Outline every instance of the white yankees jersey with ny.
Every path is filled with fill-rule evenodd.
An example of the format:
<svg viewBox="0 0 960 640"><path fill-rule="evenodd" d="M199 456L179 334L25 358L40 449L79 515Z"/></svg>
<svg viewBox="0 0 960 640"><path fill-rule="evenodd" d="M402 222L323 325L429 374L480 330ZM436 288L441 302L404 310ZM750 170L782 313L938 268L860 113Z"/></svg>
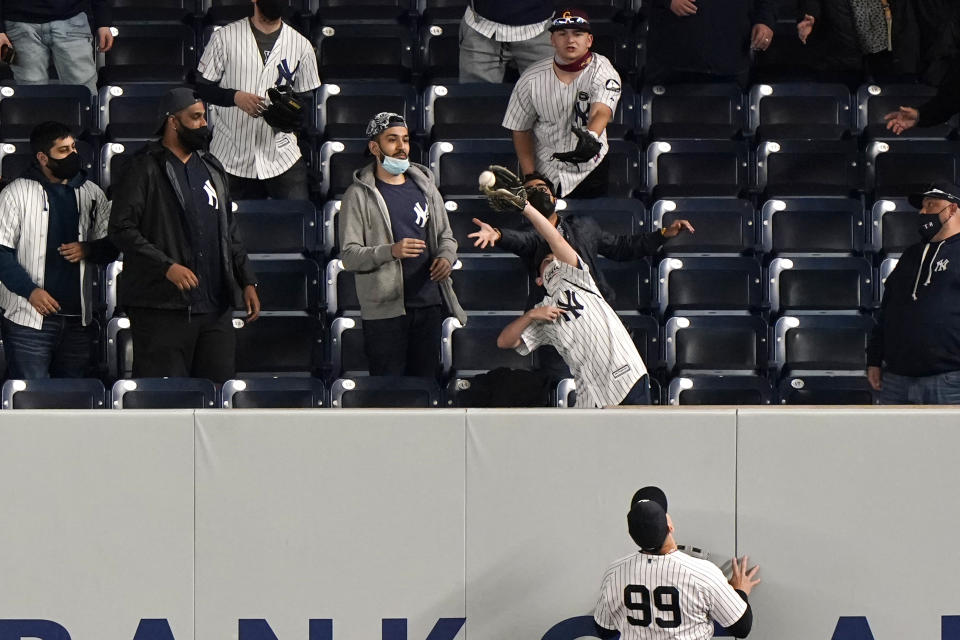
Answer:
<svg viewBox="0 0 960 640"><path fill-rule="evenodd" d="M311 91L320 86L315 52L308 40L284 22L275 45L264 63L248 17L229 24L214 32L197 67L202 77L225 88L266 96L268 89L281 85L291 85L296 93ZM226 107L211 105L209 119L214 129L210 150L222 163L229 174L246 178L266 179L282 174L301 157L295 134L274 130L261 118L253 118L236 106Z"/></svg>
<svg viewBox="0 0 960 640"><path fill-rule="evenodd" d="M560 318L554 322L534 322L521 333L521 343L516 350L522 355L526 355L545 343L554 346L566 362L574 376L577 388L576 406L589 408L617 405L625 398L634 385L646 372L645 365L628 333L617 315L600 294L586 265L580 260L581 269L555 259L544 271L543 280L547 294L537 307L554 306L562 312Z"/></svg>
<svg viewBox="0 0 960 640"><path fill-rule="evenodd" d="M720 569L710 561L691 557L679 550L663 555L636 552L613 563L604 576L594 615L595 622L602 627L620 632L622 640L705 640L713 637L715 620L723 627L729 627L738 621L746 611L747 604L727 581Z"/></svg>
<svg viewBox="0 0 960 640"><path fill-rule="evenodd" d="M601 151L591 161L580 164L562 162L551 158L554 153L572 151L579 141L571 129L575 125L586 130L592 103L602 103L615 112L621 93L620 76L606 57L594 52L589 63L570 84L563 83L556 74L552 57L530 66L521 76L514 87L502 125L506 128L516 131L533 130L535 141L536 169L545 175L555 184L560 185L560 194L567 195L599 164L609 149L605 130L600 137Z"/></svg>

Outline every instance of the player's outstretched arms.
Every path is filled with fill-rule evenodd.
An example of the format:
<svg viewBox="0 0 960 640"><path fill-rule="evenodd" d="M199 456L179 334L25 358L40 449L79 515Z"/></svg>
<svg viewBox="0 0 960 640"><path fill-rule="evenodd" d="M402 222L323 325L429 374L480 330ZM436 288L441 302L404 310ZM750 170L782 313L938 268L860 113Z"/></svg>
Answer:
<svg viewBox="0 0 960 640"><path fill-rule="evenodd" d="M529 310L525 314L508 324L502 331L497 340L497 346L502 349L515 349L521 344L523 331L529 326L535 322L555 322L560 316L560 310L552 306L540 306Z"/></svg>
<svg viewBox="0 0 960 640"><path fill-rule="evenodd" d="M733 636L739 638L746 638L752 627L752 610L749 603L748 597L753 587L760 583L760 579L755 578L760 566L754 566L748 570L748 556L744 556L739 562L735 556L732 560L732 576L729 582L739 595L747 604L746 609L741 617L733 624L724 628Z"/></svg>

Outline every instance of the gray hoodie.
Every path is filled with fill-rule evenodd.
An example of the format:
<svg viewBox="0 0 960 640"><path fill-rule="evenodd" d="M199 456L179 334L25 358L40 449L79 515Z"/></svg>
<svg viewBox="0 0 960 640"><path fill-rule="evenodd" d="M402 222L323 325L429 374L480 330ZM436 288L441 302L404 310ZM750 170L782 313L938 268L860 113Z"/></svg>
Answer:
<svg viewBox="0 0 960 640"><path fill-rule="evenodd" d="M394 239L386 203L375 185L374 161L354 173L354 181L342 198L339 219L340 256L345 270L355 272L355 280L362 318L372 320L397 317L405 314L403 278L400 260L394 258L391 249ZM451 229L442 197L436 188L429 170L421 165L412 163L405 176L413 181L426 196L430 214L428 220L427 247L430 258L446 258L452 266L456 261L457 244ZM448 310L465 326L467 318L454 293L452 276L439 283L441 296Z"/></svg>

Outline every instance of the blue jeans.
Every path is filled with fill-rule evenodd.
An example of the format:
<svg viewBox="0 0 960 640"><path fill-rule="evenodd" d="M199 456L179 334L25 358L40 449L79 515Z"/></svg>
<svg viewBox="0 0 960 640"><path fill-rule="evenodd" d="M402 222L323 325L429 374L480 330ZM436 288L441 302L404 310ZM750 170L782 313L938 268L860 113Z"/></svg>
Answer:
<svg viewBox="0 0 960 640"><path fill-rule="evenodd" d="M11 67L16 84L46 84L50 82L48 75L49 57L52 52L55 67L61 84L86 85L93 95L97 93L97 72L94 57L94 41L87 16L82 12L68 19L37 24L11 21L6 21L6 33L16 50L16 60Z"/></svg>
<svg viewBox="0 0 960 640"><path fill-rule="evenodd" d="M462 18L459 33L460 46L459 51L459 82L464 83L486 82L491 83L503 83L507 64L511 60L515 61L520 74L531 65L555 54L550 38L550 33L545 30L533 39L511 42L500 42L482 35L470 26Z"/></svg>
<svg viewBox="0 0 960 640"><path fill-rule="evenodd" d="M960 404L960 371L924 377L911 377L894 374L888 371L883 371L882 388L879 394L881 404L926 404L935 405Z"/></svg>
<svg viewBox="0 0 960 640"><path fill-rule="evenodd" d="M53 315L44 318L42 328L38 330L11 322L4 317L2 321L3 342L7 363L7 379L81 378L89 375L95 337L93 324L84 328L80 317Z"/></svg>

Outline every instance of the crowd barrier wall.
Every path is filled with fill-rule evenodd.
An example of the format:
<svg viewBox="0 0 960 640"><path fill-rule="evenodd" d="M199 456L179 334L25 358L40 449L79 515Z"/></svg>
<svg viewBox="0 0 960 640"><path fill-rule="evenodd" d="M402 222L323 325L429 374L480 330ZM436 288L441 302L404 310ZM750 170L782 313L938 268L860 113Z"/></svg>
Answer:
<svg viewBox="0 0 960 640"><path fill-rule="evenodd" d="M764 580L750 599L756 615L752 638L776 640L960 640L960 555L957 551L960 409L655 409L636 410L184 411L2 412L0 419L0 640L483 640L577 640L589 638L589 617L607 564L635 550L626 532L626 513L633 490L654 483L666 489L679 543L708 550L711 559L726 568L731 555L749 553Z"/></svg>

